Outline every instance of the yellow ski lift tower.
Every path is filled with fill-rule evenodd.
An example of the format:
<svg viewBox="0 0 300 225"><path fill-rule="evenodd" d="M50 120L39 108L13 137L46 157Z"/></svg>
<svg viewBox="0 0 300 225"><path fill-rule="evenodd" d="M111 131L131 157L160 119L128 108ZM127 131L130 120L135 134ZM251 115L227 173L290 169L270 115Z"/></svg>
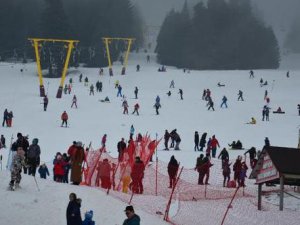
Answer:
<svg viewBox="0 0 300 225"><path fill-rule="evenodd" d="M103 37L102 39L104 43L105 44L108 61L109 71L110 76L113 76L112 63L109 46L114 40L117 41L123 40L124 41L127 43L127 50L126 52L124 61L121 73L123 75L125 75L126 71L126 68L128 64L128 61L129 55L133 41L137 40L134 38L115 38Z"/></svg>
<svg viewBox="0 0 300 225"><path fill-rule="evenodd" d="M35 50L36 60L38 73L40 86L40 96L43 97L45 96L45 88L44 88L42 72L41 65L39 47L42 47L41 42L51 42L55 43L56 42L61 42L69 44L66 46L64 46L68 49L66 58L63 69L62 74L60 85L57 92L56 98L61 98L62 96L63 87L69 63L72 50L74 48L74 44L80 42L77 40L71 40L53 39L33 38L29 38L28 40L32 42L33 42L33 46Z"/></svg>

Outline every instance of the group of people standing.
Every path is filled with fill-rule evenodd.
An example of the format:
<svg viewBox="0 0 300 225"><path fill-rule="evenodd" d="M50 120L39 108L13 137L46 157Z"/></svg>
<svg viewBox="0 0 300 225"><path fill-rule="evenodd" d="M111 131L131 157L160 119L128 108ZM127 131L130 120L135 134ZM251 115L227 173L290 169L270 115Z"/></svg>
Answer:
<svg viewBox="0 0 300 225"><path fill-rule="evenodd" d="M3 115L3 119L2 126L3 128L6 124L7 127L12 127L12 123L13 113L12 111L8 111L8 109L5 109Z"/></svg>

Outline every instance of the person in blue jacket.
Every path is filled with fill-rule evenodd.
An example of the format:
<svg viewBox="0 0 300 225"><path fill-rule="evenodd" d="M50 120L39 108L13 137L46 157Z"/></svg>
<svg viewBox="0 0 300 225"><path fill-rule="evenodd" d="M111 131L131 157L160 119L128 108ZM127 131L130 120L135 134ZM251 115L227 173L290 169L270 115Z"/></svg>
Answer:
<svg viewBox="0 0 300 225"><path fill-rule="evenodd" d="M50 175L49 172L49 171L45 163L44 163L39 167L38 172L40 174L40 178L42 179L46 179L46 177Z"/></svg>
<svg viewBox="0 0 300 225"><path fill-rule="evenodd" d="M83 225L95 225L95 221L92 220L93 216L93 211L91 210L85 213L85 218L82 224Z"/></svg>
<svg viewBox="0 0 300 225"><path fill-rule="evenodd" d="M123 225L140 225L140 220L141 220L139 216L136 214L135 214L133 206L127 206L125 210L124 210L127 217L128 218L124 220Z"/></svg>

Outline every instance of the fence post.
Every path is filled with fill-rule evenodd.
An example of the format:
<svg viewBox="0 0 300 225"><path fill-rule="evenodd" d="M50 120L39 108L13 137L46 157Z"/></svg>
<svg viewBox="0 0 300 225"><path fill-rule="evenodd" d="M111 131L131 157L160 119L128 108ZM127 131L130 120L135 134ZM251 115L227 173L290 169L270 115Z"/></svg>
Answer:
<svg viewBox="0 0 300 225"><path fill-rule="evenodd" d="M228 206L226 211L222 220L221 225L223 225L226 217L228 213L229 209L229 208L233 207L231 205L239 189L239 188L238 186Z"/></svg>
<svg viewBox="0 0 300 225"><path fill-rule="evenodd" d="M172 197L174 193L175 187L176 187L179 180L184 167L182 167L178 175L174 185L173 185L170 197L166 207L164 218L165 221L169 221L169 211L172 200Z"/></svg>

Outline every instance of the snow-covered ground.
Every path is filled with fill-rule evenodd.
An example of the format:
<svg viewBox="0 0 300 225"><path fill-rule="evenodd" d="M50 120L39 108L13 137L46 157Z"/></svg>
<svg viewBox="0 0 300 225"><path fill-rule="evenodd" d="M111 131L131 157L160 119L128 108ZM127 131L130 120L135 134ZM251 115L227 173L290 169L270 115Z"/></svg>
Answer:
<svg viewBox="0 0 300 225"><path fill-rule="evenodd" d="M99 76L98 69L83 68L73 71L67 79L73 77L73 89L71 95L63 95L62 99L55 99L60 79L44 79L45 88L49 98L48 112L43 112L42 100L39 96L39 86L35 64L22 64L0 63L0 113L6 109L14 111L13 128L0 127L0 133L5 135L9 147L11 135L15 138L18 132L29 136L30 141L37 136L42 151L41 160L50 166L56 152L65 152L73 141L81 141L87 145L91 142L94 149L99 148L102 135L107 133L107 148L115 157L117 153L116 144L123 137L128 140L130 127L133 123L136 133L149 134L154 139L157 133L159 138L163 136L165 129L171 130L176 128L182 140L181 145L181 151L158 151L159 159L167 162L173 153L184 168L193 168L199 152L194 152L193 136L196 130L201 134L206 131L209 137L215 134L220 143L222 149L234 140L241 140L246 149L254 146L260 149L264 144L264 138L269 137L271 144L275 146L296 147L298 143L298 132L300 119L298 115L297 106L300 102L300 71L285 58L281 70L255 70L255 79L249 79L249 71L193 71L186 73L175 68L168 68L166 73L157 73L158 65L154 63L146 64L145 55L132 55L125 77L120 75L121 66L117 64L114 68L115 76L109 77L105 68L105 76ZM5 204L0 204L0 224L16 224L18 216L14 213L16 206L32 224L47 224L40 222L55 218L55 224L64 224L65 210L68 201L67 197L69 192L74 191L83 198L83 210L94 209L97 221L108 224L121 224L123 217L122 211L125 204L105 196L102 191L81 187L76 187L48 182L41 182L41 192L36 192L32 178L24 178L23 188L20 192L9 193L5 190L9 180L8 173L1 172L0 196ZM280 106L286 113L282 115L270 113L270 122L261 121L261 111L265 104L264 97L265 90L269 90L270 106L274 111ZM78 82L78 78L80 73L89 78L90 84L99 80L103 82L103 92L89 97L89 88ZM129 115L122 115L122 99L116 97L117 91L114 87L115 80L119 80L129 104ZM207 111L206 102L201 99L203 90L207 88L211 89L216 111ZM142 216L143 224L159 224L160 219L138 211ZM68 111L70 128L61 128L60 116L64 110ZM161 98L160 116L155 115L154 103L157 95ZM137 101L140 105L140 116L130 114L133 110L133 106ZM220 108L221 100L224 94L228 99L228 108ZM74 93L78 100L78 109L70 108ZM8 150L1 149L0 153L3 157L3 168L6 164ZM243 90L245 102L237 101L238 90ZM268 81L269 85L264 87L259 86L260 77ZM135 101L133 92L136 85L139 89L139 98ZM231 159L244 152L241 151L230 151ZM258 125L247 125L251 117L255 117ZM112 100L109 104L99 102L107 96ZM180 100L178 92L179 88L183 89L183 96L184 100ZM175 89L169 89L170 80L175 80ZM135 68L137 64L141 64L141 71L136 73ZM224 83L226 87L217 87L217 82ZM40 215L40 221L36 222L34 215ZM285 76L288 69L290 69L290 79ZM166 94L169 90L173 93L169 98ZM163 150L163 142L159 148ZM20 72L21 67L25 72ZM253 224L249 222L244 224Z"/></svg>

